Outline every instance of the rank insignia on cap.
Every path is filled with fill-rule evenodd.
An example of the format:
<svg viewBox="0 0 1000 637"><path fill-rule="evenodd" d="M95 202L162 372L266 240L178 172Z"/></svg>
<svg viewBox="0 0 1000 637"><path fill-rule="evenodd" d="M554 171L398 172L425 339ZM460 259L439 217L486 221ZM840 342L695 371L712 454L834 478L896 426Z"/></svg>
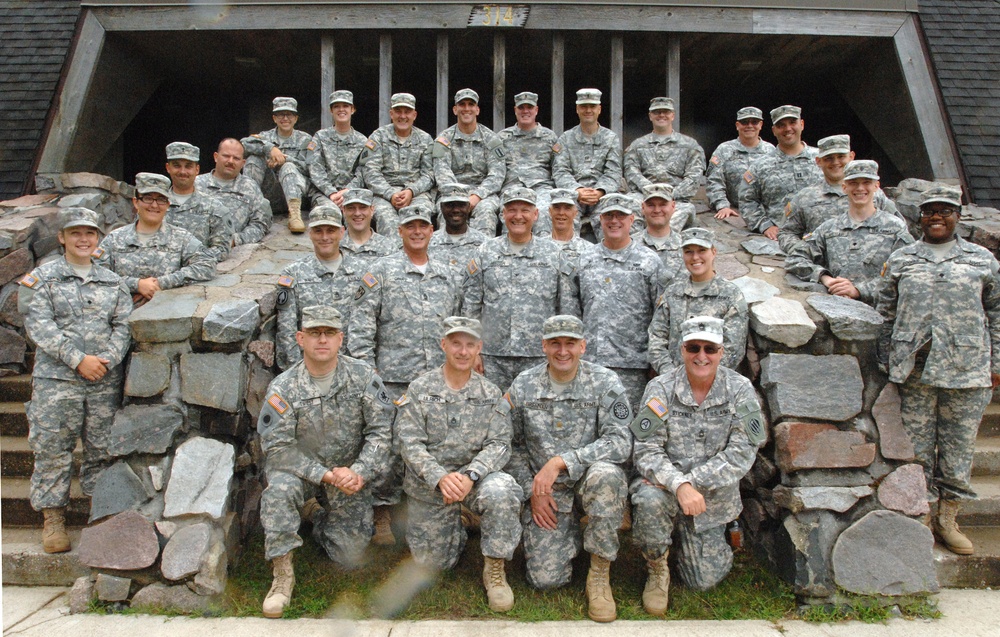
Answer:
<svg viewBox="0 0 1000 637"><path fill-rule="evenodd" d="M91 257L99 259L102 258L106 254L106 250L100 247L98 247L91 253Z"/></svg>
<svg viewBox="0 0 1000 637"><path fill-rule="evenodd" d="M743 174L743 178L746 183L750 184L754 182L755 181L755 177L753 173L749 170L748 170Z"/></svg>
<svg viewBox="0 0 1000 637"><path fill-rule="evenodd" d="M657 398L653 397L650 401L647 402L646 406L655 414L662 419L668 411L667 407Z"/></svg>
<svg viewBox="0 0 1000 637"><path fill-rule="evenodd" d="M370 288L378 284L378 280L369 272L361 280Z"/></svg>
<svg viewBox="0 0 1000 637"><path fill-rule="evenodd" d="M20 284L30 288L32 288L39 282L38 278L29 273L24 276L19 282Z"/></svg>
<svg viewBox="0 0 1000 637"><path fill-rule="evenodd" d="M277 394L272 394L267 401L268 404L277 411L279 415L284 413L290 406Z"/></svg>
<svg viewBox="0 0 1000 637"><path fill-rule="evenodd" d="M370 138L366 142L365 146L370 150L374 150L376 148L376 144L374 140Z"/></svg>
<svg viewBox="0 0 1000 637"><path fill-rule="evenodd" d="M435 141L447 147L450 146L450 142L446 137L442 136L439 136Z"/></svg>
<svg viewBox="0 0 1000 637"><path fill-rule="evenodd" d="M478 267L474 259L471 259L467 267L469 275L475 275L478 271Z"/></svg>
<svg viewBox="0 0 1000 637"><path fill-rule="evenodd" d="M278 281L278 285L285 287L291 287L294 282L294 277L287 275L280 275Z"/></svg>
<svg viewBox="0 0 1000 637"><path fill-rule="evenodd" d="M713 155L710 160L711 163L715 165L719 165L720 164L720 160L717 156Z"/></svg>

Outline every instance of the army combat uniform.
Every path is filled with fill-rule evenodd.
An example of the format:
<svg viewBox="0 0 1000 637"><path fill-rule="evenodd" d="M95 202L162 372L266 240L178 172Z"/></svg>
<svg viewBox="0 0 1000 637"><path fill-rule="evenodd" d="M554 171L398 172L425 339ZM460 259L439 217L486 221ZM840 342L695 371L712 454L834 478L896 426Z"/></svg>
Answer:
<svg viewBox="0 0 1000 637"><path fill-rule="evenodd" d="M705 152L694 138L675 131L668 135L661 135L651 132L637 139L625 150L623 158L623 171L630 192L641 196L643 187L656 183L670 184L673 188L673 195L676 205L674 216L671 220L671 226L680 231L694 218L695 210L690 201L697 194L705 179Z"/></svg>
<svg viewBox="0 0 1000 637"><path fill-rule="evenodd" d="M739 189L744 176L752 161L773 150L775 145L761 139L754 148L745 147L738 138L721 143L716 149L707 164L706 191L712 209L717 212L724 208L738 208Z"/></svg>
<svg viewBox="0 0 1000 637"><path fill-rule="evenodd" d="M196 189L191 195L181 202L175 193L171 193L171 202L165 218L166 223L185 229L199 240L217 263L226 259L230 252L233 240L230 216L221 203L216 198Z"/></svg>
<svg viewBox="0 0 1000 637"><path fill-rule="evenodd" d="M557 141L561 151L553 158L552 169L553 178L557 187L575 190L586 187L601 190L606 194L620 192L622 177L622 157L620 140L614 132L602 125L592 137L584 134L579 124L562 134ZM585 206L578 204L581 222L589 221L596 237L600 240L601 232L599 221L594 214L596 206Z"/></svg>
<svg viewBox="0 0 1000 637"><path fill-rule="evenodd" d="M288 138L280 136L276 127L245 138L241 140L247 155L243 173L251 178L264 192L268 192L266 178L270 175L276 177L286 202L295 199L302 200L309 186L309 159L316 147L310 135L300 130L294 130ZM277 148L286 155L286 162L275 170L267 167L267 161L273 148Z"/></svg>
<svg viewBox="0 0 1000 637"><path fill-rule="evenodd" d="M448 128L437 137L432 145L432 153L435 181L439 184L461 183L471 187L471 194L477 195L481 200L472 210L470 225L490 237L495 237L500 206L499 195L506 173L503 141L486 126L478 123L476 131L468 135L460 131L457 125Z"/></svg>
<svg viewBox="0 0 1000 637"><path fill-rule="evenodd" d="M143 244L136 230L137 222L112 231L104 238L95 254L100 264L119 275L131 293L137 294L139 279L155 277L161 289L169 289L210 280L216 275L216 262L199 240L186 230L165 223Z"/></svg>
<svg viewBox="0 0 1000 637"><path fill-rule="evenodd" d="M817 148L805 146L803 150L794 156L789 156L776 147L753 161L743 175L743 180L739 192L739 210L749 229L755 232L762 233L770 227L781 225L785 215L787 203L795 193L808 186L817 184L823 180L823 173L814 160L818 153Z"/></svg>
<svg viewBox="0 0 1000 637"><path fill-rule="evenodd" d="M848 210L848 198L840 184L832 185L824 179L822 183L804 188L793 196L786 206L786 216L779 231L778 240L781 250L790 255L795 247L802 242L804 236L815 231L823 222L836 217ZM897 217L905 224L905 220L898 211L894 203L879 188L874 197L875 207Z"/></svg>
<svg viewBox="0 0 1000 637"><path fill-rule="evenodd" d="M433 233L428 248L428 253L430 257L440 262L448 264L452 271L453 277L460 285L464 277L465 267L475 255L478 249L488 238L485 234L473 228L469 227L465 233L460 235L450 235L445 228L440 228Z"/></svg>
<svg viewBox="0 0 1000 637"><path fill-rule="evenodd" d="M369 266L382 257L398 252L398 248L395 240L374 231L369 239L363 244L357 244L346 230L340 245L341 252L349 254L359 262Z"/></svg>
<svg viewBox="0 0 1000 637"><path fill-rule="evenodd" d="M312 138L313 150L308 156L307 163L309 180L318 192L314 197L314 203L330 201L330 195L348 188L363 188L363 180L359 171L354 172L360 154L367 140L365 136L352 128L346 133L339 133L334 126L316 132Z"/></svg>
<svg viewBox="0 0 1000 637"><path fill-rule="evenodd" d="M633 239L654 252L660 260L664 267L664 280L665 286L685 275L685 268L682 250L680 244L680 232L674 230L661 241L649 234L647 229L633 235Z"/></svg>
<svg viewBox="0 0 1000 637"><path fill-rule="evenodd" d="M386 236L392 236L398 227L398 212L389 201L400 190L410 189L414 196L409 205L422 204L433 207L431 192L434 185L434 168L429 148L434 141L430 134L414 126L409 137L399 138L391 123L380 127L366 140L359 159L360 169L366 187L374 193L375 218L378 232Z"/></svg>
<svg viewBox="0 0 1000 637"><path fill-rule="evenodd" d="M501 191L514 187L528 187L536 193L539 215L532 232L543 234L551 232L551 221L548 215L549 199L549 192L555 185L552 175L552 159L561 151L556 134L550 129L539 124L529 131L525 131L515 125L501 131L497 134L503 142L506 162L506 177Z"/></svg>
<svg viewBox="0 0 1000 637"><path fill-rule="evenodd" d="M231 227L233 244L238 245L260 242L267 233L272 224L272 212L270 204L254 181L245 175L238 175L231 183L226 183L216 178L213 172L199 175L195 179L196 188L212 196L225 210Z"/></svg>

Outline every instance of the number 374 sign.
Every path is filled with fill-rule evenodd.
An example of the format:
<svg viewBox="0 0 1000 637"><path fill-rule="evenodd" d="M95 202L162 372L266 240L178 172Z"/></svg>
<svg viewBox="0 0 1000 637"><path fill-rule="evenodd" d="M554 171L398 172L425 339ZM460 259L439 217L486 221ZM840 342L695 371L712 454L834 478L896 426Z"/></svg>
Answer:
<svg viewBox="0 0 1000 637"><path fill-rule="evenodd" d="M487 4L483 5L475 5L471 10L468 27L524 27L529 13L529 7L524 5L508 5Z"/></svg>

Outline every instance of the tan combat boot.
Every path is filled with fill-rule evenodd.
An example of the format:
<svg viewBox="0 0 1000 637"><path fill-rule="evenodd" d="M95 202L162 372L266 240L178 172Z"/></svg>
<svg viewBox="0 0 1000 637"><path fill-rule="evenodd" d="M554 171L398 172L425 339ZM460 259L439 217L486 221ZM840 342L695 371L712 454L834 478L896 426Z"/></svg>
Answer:
<svg viewBox="0 0 1000 637"><path fill-rule="evenodd" d="M493 558L484 556L484 567L482 575L483 583L486 590L490 609L496 612L505 612L511 610L514 604L513 592L506 579L505 568L505 560L501 558Z"/></svg>
<svg viewBox="0 0 1000 637"><path fill-rule="evenodd" d="M289 552L272 560L273 574L273 580L272 585L263 603L263 615L268 618L282 618L284 609L288 606L295 582L294 572L292 562L292 551Z"/></svg>
<svg viewBox="0 0 1000 637"><path fill-rule="evenodd" d="M643 606L647 613L661 616L665 614L668 606L670 578L668 563L668 550L662 556L653 560L647 560L648 578L642 596Z"/></svg>
<svg viewBox="0 0 1000 637"><path fill-rule="evenodd" d="M597 555L591 553L591 562L586 584L586 592L588 600L588 617L597 622L610 622L616 619L616 605L613 597L609 579L610 564L608 560Z"/></svg>
<svg viewBox="0 0 1000 637"><path fill-rule="evenodd" d="M301 216L301 199L296 198L288 200L288 227L291 232L297 234L303 233L306 228Z"/></svg>
<svg viewBox="0 0 1000 637"><path fill-rule="evenodd" d="M957 500L943 500L939 500L939 511L934 524L934 530L936 534L949 550L960 555L971 555L975 551L972 542L959 529L956 519L960 504Z"/></svg>
<svg viewBox="0 0 1000 637"><path fill-rule="evenodd" d="M374 508L374 519L375 531L372 542L377 545L387 546L396 544L396 539L392 531L391 522L391 514L389 506L378 506Z"/></svg>
<svg viewBox="0 0 1000 637"><path fill-rule="evenodd" d="M49 508L43 510L44 521L42 533L42 538L43 548L46 553L57 553L66 552L71 549L70 541L67 533L65 529L65 508Z"/></svg>
<svg viewBox="0 0 1000 637"><path fill-rule="evenodd" d="M323 506L318 502L317 498L311 498L306 500L303 506L300 517L304 521L312 523L314 514L319 511L323 510Z"/></svg>

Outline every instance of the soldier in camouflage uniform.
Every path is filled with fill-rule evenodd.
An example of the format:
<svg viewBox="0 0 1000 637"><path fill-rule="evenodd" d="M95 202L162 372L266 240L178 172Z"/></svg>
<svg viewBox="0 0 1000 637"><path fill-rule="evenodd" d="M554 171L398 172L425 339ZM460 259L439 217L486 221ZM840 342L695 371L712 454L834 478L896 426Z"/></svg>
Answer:
<svg viewBox="0 0 1000 637"><path fill-rule="evenodd" d="M628 428L632 413L625 390L615 372L581 359L587 347L582 320L572 315L557 315L544 320L542 346L547 362L528 369L516 378L508 393L514 433L511 460L506 469L518 481L530 504L522 513L527 582L533 587L545 589L563 586L571 580L573 559L581 547L580 516L589 516L589 521L582 533L582 546L591 556L586 588L589 616L596 621L613 621L617 614L609 580L610 563L616 559L619 545L618 530L624 515L628 485L624 465L631 452L631 437Z"/></svg>
<svg viewBox="0 0 1000 637"><path fill-rule="evenodd" d="M787 203L796 192L810 185L818 184L823 175L815 161L817 151L802 141L801 137L804 126L800 107L785 105L773 109L770 114L773 123L772 131L778 141L778 146L753 161L743 175L743 180L739 192L739 209L749 230L760 233L773 240L777 239L780 225L784 219Z"/></svg>
<svg viewBox="0 0 1000 637"><path fill-rule="evenodd" d="M720 364L730 369L736 369L745 356L749 317L747 304L739 287L715 274L714 263L717 252L712 231L704 228L689 228L682 233L681 243L686 275L676 278L659 299L648 327L649 347L648 353L651 366L659 373L667 373L671 368L682 364L680 346L683 323L693 316L710 316L723 320L725 351Z"/></svg>
<svg viewBox="0 0 1000 637"><path fill-rule="evenodd" d="M404 485L408 498L407 542L416 562L437 569L452 569L461 556L468 536L461 522L462 503L481 516L481 551L484 558L483 580L491 610L504 613L513 607L513 593L506 580L505 563L512 558L521 538L519 514L523 492L517 482L502 470L509 460L511 439L510 406L497 387L472 369L482 346L480 321L458 316L444 319L440 346L445 355L444 365L420 375L397 402L398 413L396 424L406 467Z"/></svg>
<svg viewBox="0 0 1000 637"><path fill-rule="evenodd" d="M343 340L341 315L331 306L311 306L302 310L302 328L295 337L303 351L303 359L273 380L269 387L256 424L264 454L267 485L261 497L261 522L265 532L265 559L272 560L274 579L263 606L264 617L280 618L290 599L295 580L291 552L303 543L298 533L302 517L313 524L313 537L333 560L346 568L357 568L373 533L371 482L386 471L394 409L380 378L369 365L338 353ZM323 505L311 497L319 493Z"/></svg>
<svg viewBox="0 0 1000 637"><path fill-rule="evenodd" d="M878 163L870 160L858 160L850 163L845 171L843 186L849 200L847 211L823 223L813 232L806 235L803 242L794 246L785 263L786 271L806 281L822 283L831 294L853 298L873 306L877 303L879 289L885 280L881 276L885 262L896 249L914 242L903 220L875 208L874 197L879 191Z"/></svg>
<svg viewBox="0 0 1000 637"><path fill-rule="evenodd" d="M374 197L372 191L362 188L351 188L345 192L343 199L344 203L343 210L345 220L347 224L346 233L342 239L340 247L342 251L351 255L361 262L371 263L380 258L398 251L398 231L391 237L382 235L372 230L371 223L375 210L373 205Z"/></svg>
<svg viewBox="0 0 1000 637"><path fill-rule="evenodd" d="M232 232L232 245L236 246L260 242L272 225L272 213L270 203L263 195L258 185L249 177L239 173L245 164L243 144L235 138L226 138L221 141L214 155L215 167L211 173L198 175L194 181L197 189L210 195L219 203L226 213Z"/></svg>
<svg viewBox="0 0 1000 637"><path fill-rule="evenodd" d="M616 193L621 190L622 176L622 157L620 140L614 132L600 125L598 118L601 112L601 91L594 89L580 89L576 95L576 109L580 124L563 133L558 140L559 151L553 159L552 168L553 178L557 187L575 190L582 224L588 224L597 240L601 239L599 222L594 213L600 198L609 193Z"/></svg>
<svg viewBox="0 0 1000 637"><path fill-rule="evenodd" d="M232 231L226 210L212 197L202 191L196 190L195 181L199 171L199 161L200 151L196 146L183 142L175 142L167 145L166 150L167 161L166 169L171 181L170 196L170 205L166 217L168 223L187 230L204 244L217 263L226 259L232 246Z"/></svg>
<svg viewBox="0 0 1000 637"><path fill-rule="evenodd" d="M103 239L95 255L100 263L120 276L133 296L133 302L140 305L151 299L159 291L214 279L216 262L200 241L187 231L164 222L169 203L170 181L166 176L150 173L140 173L136 175L135 195L132 201L138 217L135 223L114 230Z"/></svg>
<svg viewBox="0 0 1000 637"><path fill-rule="evenodd" d="M43 549L50 554L71 550L65 527L65 509L69 502L74 448L79 437L84 442L80 484L86 496L91 494L99 471L110 463L109 438L113 417L120 404L123 375L121 364L131 343L127 320L133 306L128 292L118 275L92 262L90 254L96 250L102 228L97 213L82 207L70 207L60 210L58 240L65 248L63 257L43 264L21 278L17 301L27 335L36 344L32 383L32 400L26 406L34 464L30 487L31 508L44 513Z"/></svg>
<svg viewBox="0 0 1000 637"><path fill-rule="evenodd" d="M614 193L602 197L598 209L604 240L579 260L575 274L579 292L588 348L585 358L610 369L618 374L632 404L636 403L648 380L647 338L645 332L652 317L656 301L665 285L663 264L655 253L631 238L629 232L638 205L630 195Z"/></svg>
<svg viewBox="0 0 1000 637"><path fill-rule="evenodd" d="M594 244L582 238L578 234L580 227L579 214L576 191L569 189L555 188L549 191L550 203L549 212L552 225L552 233L549 238L559 247L563 254L563 260L575 269L581 256L593 250Z"/></svg>
<svg viewBox="0 0 1000 637"><path fill-rule="evenodd" d="M476 123L480 112L478 95L474 90L465 88L455 94L453 112L458 119L457 124L440 133L432 145L432 154L435 180L437 184L452 183L463 183L473 188L469 197L472 210L471 225L490 237L496 236L498 213L500 206L499 193L504 182L506 173L503 141L487 127Z"/></svg>
<svg viewBox="0 0 1000 637"><path fill-rule="evenodd" d="M509 234L486 241L467 266L463 286L462 314L482 321L484 330L483 360L485 376L500 388L508 387L518 373L542 361L537 354L538 341L545 318L556 313L578 313L579 307L571 277L571 266L564 265L559 250L551 240L533 236L532 225L537 217L534 191L526 188L512 188L504 193L504 219Z"/></svg>
<svg viewBox="0 0 1000 637"><path fill-rule="evenodd" d="M390 122L373 132L366 142L359 159L360 168L366 187L372 190L375 195L376 222L378 232L386 237L395 236L398 225L398 210L412 204L433 205L434 172L430 148L433 141L431 135L413 125L417 115L415 97L409 93L396 93L391 96L390 107Z"/></svg>
<svg viewBox="0 0 1000 637"><path fill-rule="evenodd" d="M267 193L270 189L265 187L265 181L269 176L277 181L288 208L289 216L288 227L292 233L302 233L306 229L301 217L301 202L309 187L309 159L316 147L310 135L294 128L298 120L297 101L289 97L277 97L273 100L272 118L277 127L242 139L247 157L243 172L250 177Z"/></svg>
<svg viewBox="0 0 1000 637"><path fill-rule="evenodd" d="M648 115L654 131L635 140L624 152L623 169L630 191L640 198L643 188L654 183L665 183L672 186L676 209L671 222L678 231L694 220L695 211L694 206L690 201L704 183L705 163L705 152L695 139L674 130L675 109L673 99L666 97L656 97L651 100Z"/></svg>
<svg viewBox="0 0 1000 637"><path fill-rule="evenodd" d="M460 284L464 276L465 267L474 256L479 247L488 239L483 233L469 226L471 211L468 197L470 188L462 184L439 184L439 202L444 225L432 235L429 247L429 254L437 261L446 263L451 267L453 276Z"/></svg>
<svg viewBox="0 0 1000 637"><path fill-rule="evenodd" d="M658 184L645 185L642 190L642 214L645 219L645 228L637 233L633 228L633 234L640 244L655 252L663 264L665 285L679 277L684 266L681 254L680 231L672 231L671 226L675 208L673 197L673 188L668 184Z"/></svg>
<svg viewBox="0 0 1000 637"><path fill-rule="evenodd" d="M717 147L707 165L706 192L710 205L716 212L716 218L723 219L737 214L739 188L743 181L743 176L752 161L772 150L774 145L759 138L763 122L761 110L755 107L744 107L739 110L736 117L737 138L724 142Z"/></svg>
<svg viewBox="0 0 1000 637"><path fill-rule="evenodd" d="M367 138L351 126L352 117L356 110L353 101L353 92L346 90L337 90L332 92L329 98L329 106L333 119L334 125L316 132L312 139L315 148L308 158L308 173L310 181L314 187L312 197L314 205L328 200L343 208L344 204L344 196L349 188L361 188L364 184L360 171L355 172L360 154L364 148Z"/></svg>
<svg viewBox="0 0 1000 637"><path fill-rule="evenodd" d="M725 524L738 517L742 507L738 483L754 464L757 448L767 440L766 428L754 388L748 379L720 365L723 354L723 320L699 315L683 322L680 348L684 364L650 381L641 401L642 408L631 425L635 438L633 460L639 476L630 487L634 518L633 535L647 561L648 579L642 596L645 611L660 616L667 611L669 591L668 553L676 530L680 548L677 570L686 587L705 591L719 583L732 568L733 557L724 535Z"/></svg>
<svg viewBox="0 0 1000 637"><path fill-rule="evenodd" d="M976 498L971 485L971 469L978 427L993 389L1000 384L1000 265L988 249L967 242L955 234L961 211L961 189L938 184L923 193L920 208L923 239L894 252L887 263L878 309L885 319L878 343L879 359L888 370L890 381L899 385L902 421L914 445L916 460L923 466L930 500L939 499L939 510L933 521L933 531L953 553L973 554L973 544L960 530L956 521L960 501Z"/></svg>
<svg viewBox="0 0 1000 637"><path fill-rule="evenodd" d="M536 194L536 204L539 210L539 218L534 230L540 237L551 232L551 223L548 212L550 199L549 191L555 186L551 170L553 158L560 150L556 134L550 129L537 123L538 107L538 94L531 92L520 92L514 97L516 124L499 132L498 136L503 140L506 159L506 177L501 191L515 186L531 188Z"/></svg>
<svg viewBox="0 0 1000 637"><path fill-rule="evenodd" d="M366 270L366 265L340 249L339 245L344 233L341 211L330 201L311 210L309 221L309 237L313 246L313 254L287 265L278 278L276 346L276 363L284 371L302 359L301 351L296 340L296 334L300 329L303 308L316 305L328 305L338 309L344 321L349 321L354 304L353 299L360 281ZM345 344L342 349L347 351L350 343L349 332L344 335Z"/></svg>

